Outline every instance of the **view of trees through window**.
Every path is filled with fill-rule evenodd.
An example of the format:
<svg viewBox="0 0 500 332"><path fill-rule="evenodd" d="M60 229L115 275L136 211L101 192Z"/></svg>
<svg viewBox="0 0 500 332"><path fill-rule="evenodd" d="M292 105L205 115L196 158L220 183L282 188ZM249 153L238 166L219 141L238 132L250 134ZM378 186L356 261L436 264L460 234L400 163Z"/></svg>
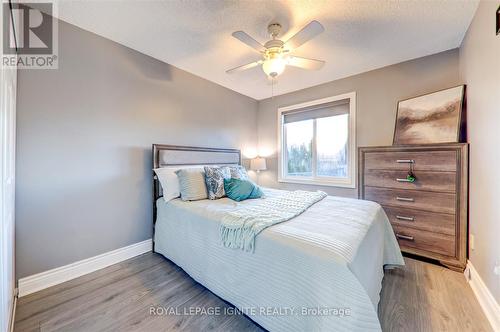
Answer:
<svg viewBox="0 0 500 332"><path fill-rule="evenodd" d="M303 121L300 121L288 123L286 125L287 168L287 174L290 176L312 176L312 150L313 130L314 120L307 120Z"/></svg>
<svg viewBox="0 0 500 332"><path fill-rule="evenodd" d="M320 118L316 120L317 154L317 176L325 176L345 178L348 176L347 145L348 139L348 127L349 123L348 114L339 115L330 117Z"/></svg>
<svg viewBox="0 0 500 332"><path fill-rule="evenodd" d="M311 176L345 178L348 176L348 157L347 152L349 118L348 114L343 114L334 116L293 122L285 124L286 160L286 170L288 176L297 177L313 177ZM316 137L316 170L313 169L313 138Z"/></svg>

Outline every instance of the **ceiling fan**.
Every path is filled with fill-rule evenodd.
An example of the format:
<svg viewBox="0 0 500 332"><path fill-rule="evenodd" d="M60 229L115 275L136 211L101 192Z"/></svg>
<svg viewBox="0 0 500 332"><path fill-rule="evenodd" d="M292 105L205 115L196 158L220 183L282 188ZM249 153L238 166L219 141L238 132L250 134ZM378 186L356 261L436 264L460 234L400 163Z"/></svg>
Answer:
<svg viewBox="0 0 500 332"><path fill-rule="evenodd" d="M287 65L306 69L317 70L321 68L325 62L321 60L307 58L295 56L290 54L294 50L324 31L324 27L319 22L314 20L308 24L293 36L285 42L276 38L280 35L282 26L278 23L273 23L268 26L268 31L272 39L268 41L263 45L246 33L242 31L236 31L231 35L258 52L262 55L262 59L257 61L233 68L226 71L229 74L245 70L261 65L263 70L272 80L282 73Z"/></svg>

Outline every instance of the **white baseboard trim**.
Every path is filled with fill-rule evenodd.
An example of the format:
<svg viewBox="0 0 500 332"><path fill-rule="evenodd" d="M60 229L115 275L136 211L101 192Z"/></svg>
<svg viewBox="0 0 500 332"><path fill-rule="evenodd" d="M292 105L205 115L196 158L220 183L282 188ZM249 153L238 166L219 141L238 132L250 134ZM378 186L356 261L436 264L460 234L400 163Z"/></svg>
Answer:
<svg viewBox="0 0 500 332"><path fill-rule="evenodd" d="M494 331L500 332L500 305L498 304L493 296L470 261L468 261L466 270L464 272L466 278L481 306Z"/></svg>
<svg viewBox="0 0 500 332"><path fill-rule="evenodd" d="M131 258L143 254L152 250L152 238L144 241L111 251L103 254L79 261L60 267L23 278L18 280L19 298L27 295L44 289L84 275L109 266Z"/></svg>

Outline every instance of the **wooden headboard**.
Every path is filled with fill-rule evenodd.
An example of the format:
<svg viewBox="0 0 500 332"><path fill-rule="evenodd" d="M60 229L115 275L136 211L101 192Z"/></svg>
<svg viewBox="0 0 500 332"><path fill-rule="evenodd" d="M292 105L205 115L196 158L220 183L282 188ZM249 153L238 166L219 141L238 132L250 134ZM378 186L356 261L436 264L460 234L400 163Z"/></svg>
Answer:
<svg viewBox="0 0 500 332"><path fill-rule="evenodd" d="M152 144L153 160L153 168L157 168L173 166L206 165L228 165L241 164L241 152L237 149L230 149L199 147L183 146L156 144ZM162 197L162 193L160 184L153 170L153 226L156 221L156 202L158 198Z"/></svg>

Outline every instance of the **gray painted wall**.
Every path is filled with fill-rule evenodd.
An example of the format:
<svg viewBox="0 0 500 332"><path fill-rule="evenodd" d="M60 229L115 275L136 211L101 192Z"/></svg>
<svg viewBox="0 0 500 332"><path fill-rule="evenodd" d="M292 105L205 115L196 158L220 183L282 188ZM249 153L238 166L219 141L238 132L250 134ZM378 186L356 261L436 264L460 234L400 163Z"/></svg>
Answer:
<svg viewBox="0 0 500 332"><path fill-rule="evenodd" d="M20 70L18 83L17 142L16 231L17 278L23 277L64 265L150 238L152 225L151 199L151 143L237 148L255 150L257 107L256 101L113 42L60 21L59 28L59 70Z"/></svg>
<svg viewBox="0 0 500 332"><path fill-rule="evenodd" d="M500 242L497 238L500 234L500 212L498 205L500 194L500 181L497 174L500 161L500 140L499 136L500 110L500 36L495 36L495 12L499 5L498 1L481 1L460 49L460 71L462 78L467 83L467 111L468 133L470 145L470 205L469 218L470 234L475 235L475 249L469 252L470 260L495 298L500 304L500 276L496 276L493 272L495 264L500 264Z"/></svg>
<svg viewBox="0 0 500 332"><path fill-rule="evenodd" d="M259 102L258 127L259 153L263 156L267 156L268 170L260 173L259 183L265 186L288 189L294 188L313 189L321 189L331 194L352 197L357 197L357 189L277 183L277 108L354 91L357 93L357 146L391 145L395 121L397 101L407 98L460 84L458 65L459 61L457 49L437 54L393 65L306 89L264 100Z"/></svg>

